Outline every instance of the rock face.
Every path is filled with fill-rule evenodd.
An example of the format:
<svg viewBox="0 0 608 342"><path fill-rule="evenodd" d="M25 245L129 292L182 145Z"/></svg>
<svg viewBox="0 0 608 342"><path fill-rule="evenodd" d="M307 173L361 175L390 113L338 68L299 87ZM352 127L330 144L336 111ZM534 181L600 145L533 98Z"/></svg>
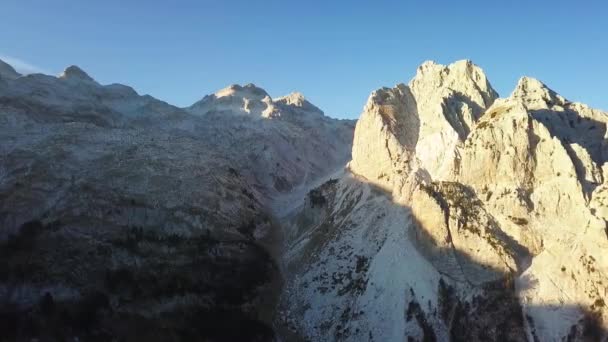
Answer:
<svg viewBox="0 0 608 342"><path fill-rule="evenodd" d="M273 100L265 91L251 84L243 86L233 85L208 96L185 110L206 122L204 135L213 137L210 141L217 142L216 149L228 155L233 155L238 168L243 169L266 198L272 197L272 194L289 192L331 172L338 167L342 167L350 158L354 121L331 119L309 102L300 94L293 94Z"/></svg>
<svg viewBox="0 0 608 342"><path fill-rule="evenodd" d="M181 109L120 84L101 85L75 65L67 68L58 78L39 74L22 76L0 62L0 331L7 340L217 340L460 341L599 341L608 337L607 279L608 265L608 114L565 99L539 81L524 76L508 98L499 98L481 69L468 60L445 66L426 61L411 82L372 92L358 122L331 119L297 92L276 99L254 84L230 86Z"/></svg>
<svg viewBox="0 0 608 342"><path fill-rule="evenodd" d="M247 114L258 117L269 117L274 109L271 98L263 89L259 88L253 84L248 84L244 86L232 85L223 89L214 94L206 96L201 100L189 107L188 111L199 115L203 115L213 111L218 112L226 111Z"/></svg>
<svg viewBox="0 0 608 342"><path fill-rule="evenodd" d="M474 124L485 110L497 97L480 68L467 61L461 61L448 66L427 62L420 66L415 77L408 86L401 84L392 89L384 88L372 93L360 118L355 136L351 169L375 183L390 189L401 177L390 178L392 174L407 175L417 168L424 169L435 180L447 179L456 151L456 145L466 138Z"/></svg>
<svg viewBox="0 0 608 342"><path fill-rule="evenodd" d="M102 86L77 67L68 67L59 78L40 74L21 77L0 77L0 304L0 331L7 340L53 339L60 340L271 340L275 334L272 324L274 304L282 284L276 257L282 234L273 217L272 200L281 194L314 181L316 177L344 165L349 160L354 122L331 119L298 95L273 102L262 89L252 86L233 86L203 99L205 112L178 108L119 84ZM266 100L273 108L273 114L266 117L242 116L263 107Z"/></svg>
<svg viewBox="0 0 608 342"><path fill-rule="evenodd" d="M606 337L608 313L605 304L608 264L604 251L608 248L606 164L608 114L577 103L571 103L535 79L523 77L509 98L499 99L481 69L467 60L444 66L426 61L409 84L380 89L371 94L356 127L351 161L345 175L310 192L308 202L284 220L291 228L285 261L288 272L286 290L281 299L282 317L291 329L311 340L360 340L361 335L376 340L543 340L600 340Z"/></svg>

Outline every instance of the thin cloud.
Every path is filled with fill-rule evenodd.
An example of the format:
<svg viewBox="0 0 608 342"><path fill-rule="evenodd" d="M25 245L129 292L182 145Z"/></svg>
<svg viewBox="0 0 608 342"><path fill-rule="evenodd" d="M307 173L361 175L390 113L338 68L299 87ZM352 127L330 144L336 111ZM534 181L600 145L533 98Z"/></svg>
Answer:
<svg viewBox="0 0 608 342"><path fill-rule="evenodd" d="M21 59L5 55L0 54L0 60L1 60L9 64L18 72L25 75L30 74L36 73L51 74L48 70L31 64Z"/></svg>

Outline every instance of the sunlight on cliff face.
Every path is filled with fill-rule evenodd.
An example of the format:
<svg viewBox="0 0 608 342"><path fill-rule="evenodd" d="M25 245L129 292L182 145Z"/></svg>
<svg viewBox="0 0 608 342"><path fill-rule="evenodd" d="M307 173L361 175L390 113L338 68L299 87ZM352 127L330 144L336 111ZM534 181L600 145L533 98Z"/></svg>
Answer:
<svg viewBox="0 0 608 342"><path fill-rule="evenodd" d="M593 340L605 335L603 276L592 253L579 245L570 254L554 255L556 242L547 237L538 242L531 241L530 234L539 234L524 218L514 217L498 220L486 209L485 194L480 199L476 190L456 182L425 182L423 177L415 178L415 185L391 188L348 171L339 181L315 190L315 197L324 199L302 213L295 226L299 227L297 244L290 248L291 273L307 275L299 280L289 282L294 291L305 291L308 305L304 316L316 321L318 301L332 303L321 307L353 310L350 305L332 296L352 298L366 312L374 307L362 298L392 298L409 306L428 301L420 310L422 319L414 329L406 319L406 331L430 329L439 334L470 336L466 329L477 332L490 331L489 336L497 339L500 324L510 325L511 336L527 339L551 340L565 338ZM313 266L320 262L329 274L343 254L350 250L367 265L353 292L340 289L340 283L325 283L321 280L324 273L315 273ZM378 252L365 251L359 239L364 239L368 244L380 246ZM374 322L381 318L367 312L365 321ZM400 291L413 292L403 298L395 295ZM517 228L503 231L505 222ZM401 230L404 237L390 237ZM304 272L301 265L314 265ZM434 312L444 312L443 317L435 316ZM324 334L333 329L329 325ZM331 277L340 277L341 271ZM391 247L401 250L392 252ZM521 234L512 234L513 229Z"/></svg>

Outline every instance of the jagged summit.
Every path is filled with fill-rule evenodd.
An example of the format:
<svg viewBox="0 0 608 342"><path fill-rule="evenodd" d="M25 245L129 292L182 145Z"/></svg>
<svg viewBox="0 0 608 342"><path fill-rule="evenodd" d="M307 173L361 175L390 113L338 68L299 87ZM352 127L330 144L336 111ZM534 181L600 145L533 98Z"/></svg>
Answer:
<svg viewBox="0 0 608 342"><path fill-rule="evenodd" d="M1 60L0 61L0 78L14 79L20 77L21 75L9 64Z"/></svg>
<svg viewBox="0 0 608 342"><path fill-rule="evenodd" d="M563 105L568 102L565 98L556 93L539 80L525 76L520 78L516 87L511 95L511 99L521 101L524 105L530 109L548 108L554 105Z"/></svg>
<svg viewBox="0 0 608 342"><path fill-rule="evenodd" d="M89 76L89 75L76 65L73 65L68 67L63 71L59 77L60 79L69 80L78 80L91 82L95 82L95 80Z"/></svg>
<svg viewBox="0 0 608 342"><path fill-rule="evenodd" d="M414 158L433 178L442 178L449 170L449 162L458 143L464 141L475 123L498 96L490 84L482 69L468 60L462 60L446 66L430 61L424 62L408 85L401 84L393 88L383 88L372 93L357 124L353 149L353 159L350 165L358 173L380 184L393 182L389 178L380 176L389 173L394 169L402 169Z"/></svg>
<svg viewBox="0 0 608 342"><path fill-rule="evenodd" d="M416 75L409 84L413 91L421 94L428 93L426 94L439 93L439 88L448 88L456 90L465 95L474 95L471 99L479 105L486 107L490 105L498 97L498 93L492 88L483 70L478 66L469 60L461 60L448 65L439 64L433 61L427 61L418 67Z"/></svg>

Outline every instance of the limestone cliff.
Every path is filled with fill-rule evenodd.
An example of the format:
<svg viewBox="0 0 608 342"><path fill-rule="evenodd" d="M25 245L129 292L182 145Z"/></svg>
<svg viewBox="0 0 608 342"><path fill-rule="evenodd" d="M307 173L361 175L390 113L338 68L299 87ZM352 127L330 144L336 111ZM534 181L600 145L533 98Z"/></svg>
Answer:
<svg viewBox="0 0 608 342"><path fill-rule="evenodd" d="M351 161L345 175L333 184L313 191L327 199L320 205L305 206L286 220L298 230L290 246L287 263L296 267L283 303L306 305L308 309L295 313L293 328L314 339L331 335L338 340L356 340L360 334L380 340L416 339L517 340L600 340L608 327L608 311L605 305L608 280L607 190L606 175L608 114L565 99L537 80L523 76L510 96L500 100L481 69L467 60L445 66L425 61L409 84L379 89L371 94L356 127ZM339 323L325 324L331 313L345 317ZM399 308L407 313L402 320L386 313L397 314Z"/></svg>

